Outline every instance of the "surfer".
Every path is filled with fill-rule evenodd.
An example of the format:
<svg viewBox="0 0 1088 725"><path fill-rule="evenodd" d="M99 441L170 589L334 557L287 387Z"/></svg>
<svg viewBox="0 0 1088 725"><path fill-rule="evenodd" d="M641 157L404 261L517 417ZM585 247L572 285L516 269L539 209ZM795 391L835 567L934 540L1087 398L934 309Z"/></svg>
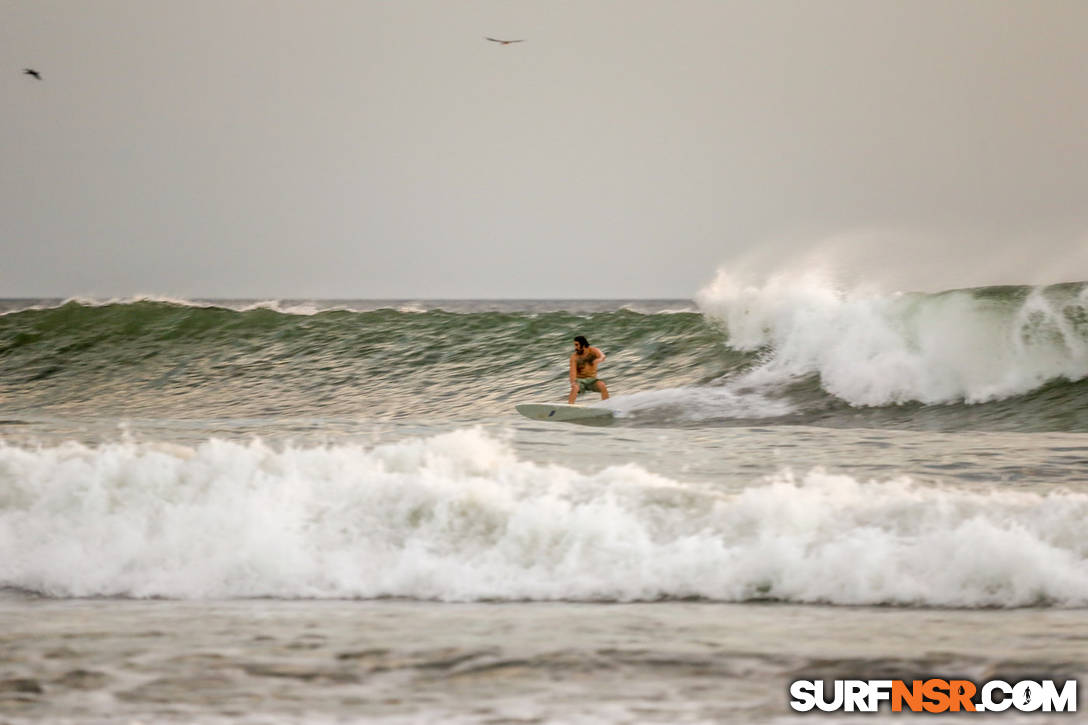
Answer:
<svg viewBox="0 0 1088 725"><path fill-rule="evenodd" d="M602 400L608 399L609 395L605 383L597 379L597 366L605 360L605 356L599 348L591 347L583 335L574 337L574 352L570 358L570 374L571 390L568 400L569 404L573 404L580 393L591 391L600 392Z"/></svg>

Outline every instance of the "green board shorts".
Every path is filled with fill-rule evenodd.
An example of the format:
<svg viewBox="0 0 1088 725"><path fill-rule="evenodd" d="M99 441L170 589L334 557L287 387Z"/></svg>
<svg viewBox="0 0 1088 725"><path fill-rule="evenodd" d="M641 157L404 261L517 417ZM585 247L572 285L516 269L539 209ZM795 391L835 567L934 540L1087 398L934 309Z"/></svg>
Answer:
<svg viewBox="0 0 1088 725"><path fill-rule="evenodd" d="M595 377L586 377L584 378L580 377L576 379L579 390L579 394L589 392L598 392L596 387L599 380Z"/></svg>

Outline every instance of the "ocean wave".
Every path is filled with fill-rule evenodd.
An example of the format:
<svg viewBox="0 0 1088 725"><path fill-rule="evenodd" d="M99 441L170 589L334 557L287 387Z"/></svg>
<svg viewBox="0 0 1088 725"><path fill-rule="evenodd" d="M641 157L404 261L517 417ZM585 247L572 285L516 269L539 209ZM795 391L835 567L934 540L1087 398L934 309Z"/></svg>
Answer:
<svg viewBox="0 0 1088 725"><path fill-rule="evenodd" d="M407 314L446 313L450 314L513 313L532 314L566 312L584 317L590 314L620 310L646 316L682 314L699 314L696 306L684 300L535 300L521 299L497 300L375 299L299 299L277 298L245 299L201 299L152 294L108 297L74 296L63 298L23 299L0 299L0 316L18 313L48 311L71 307L90 308L121 308L135 305L158 306L162 309L181 307L197 309L219 309L240 312L267 310L287 316L307 317L329 312L365 313L379 311L393 311Z"/></svg>
<svg viewBox="0 0 1088 725"><path fill-rule="evenodd" d="M67 307L92 308L114 308L138 305L148 306L193 308L197 310L218 309L245 312L256 310L269 310L283 315L308 316L333 311L357 311L348 305L322 300L287 300L274 298L257 300L203 300L152 294L139 294L129 296L101 297L76 296L44 300L21 301L16 299L4 301L6 309L0 310L0 316L18 313L55 310Z"/></svg>
<svg viewBox="0 0 1088 725"><path fill-rule="evenodd" d="M762 284L745 284L724 271L696 297L702 311L726 331L731 348L764 354L759 365L734 381L738 384L776 388L809 375L817 375L825 392L856 406L883 406L914 402L930 404L961 402L972 404L1017 397L1057 380L1076 382L1088 378L1088 284L1080 283L1039 288L1013 287L958 290L935 294L883 294L865 290L843 291L819 274L774 276Z"/></svg>
<svg viewBox="0 0 1088 725"><path fill-rule="evenodd" d="M969 607L1088 606L1088 496L1071 492L1037 493L998 491L988 493L920 485L904 478L872 482L816 470L798 476L785 471L733 494L656 475L632 464L590 472L520 460L506 443L477 429L462 429L447 434L377 446L274 447L210 440L194 448L127 441L93 448L74 443L33 449L0 444L0 585L57 597L106 596L188 598L280 597L289 598L399 597L448 601L512 600L646 601L695 597L721 601L774 600L807 603Z"/></svg>
<svg viewBox="0 0 1088 725"><path fill-rule="evenodd" d="M734 425L760 419L772 424L1002 430L1088 431L1088 285L985 288L930 294L884 294L841 290L817 278L774 278L762 285L744 285L724 275L699 295L700 314L668 300L634 306L628 302L463 302L444 310L439 302L248 301L204 303L152 298L45 305L0 315L0 394L18 410L62 415L248 417L286 414L471 420L511 413L515 402L562 399L567 394L568 356L573 335L585 334L609 356L600 373L609 385L622 425Z"/></svg>

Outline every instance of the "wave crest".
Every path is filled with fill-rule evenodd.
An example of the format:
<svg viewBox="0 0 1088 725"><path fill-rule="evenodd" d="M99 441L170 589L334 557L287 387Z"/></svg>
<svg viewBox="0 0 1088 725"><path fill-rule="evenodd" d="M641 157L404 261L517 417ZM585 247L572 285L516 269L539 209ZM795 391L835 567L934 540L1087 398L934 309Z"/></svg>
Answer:
<svg viewBox="0 0 1088 725"><path fill-rule="evenodd" d="M762 285L745 284L724 271L696 297L703 314L725 328L731 346L738 350L763 352L762 362L738 383L779 386L791 379L817 374L825 391L854 405L875 406L912 402L931 404L955 402L981 403L1024 394L1060 378L1073 382L1088 378L1088 284L1060 285L1043 288L982 288L931 294L882 294L866 290L842 291L820 274L774 276Z"/></svg>

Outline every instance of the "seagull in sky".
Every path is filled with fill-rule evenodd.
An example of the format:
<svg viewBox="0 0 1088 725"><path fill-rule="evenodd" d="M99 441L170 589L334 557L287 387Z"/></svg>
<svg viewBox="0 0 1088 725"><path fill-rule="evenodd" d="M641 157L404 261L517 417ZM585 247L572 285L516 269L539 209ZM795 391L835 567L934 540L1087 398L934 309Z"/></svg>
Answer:
<svg viewBox="0 0 1088 725"><path fill-rule="evenodd" d="M484 36L486 40L504 45L508 45L513 43L517 43L524 42L524 39L508 40L498 39Z"/></svg>
<svg viewBox="0 0 1088 725"><path fill-rule="evenodd" d="M32 76L41 82L42 79L40 73L36 70L31 68L23 68L23 74Z"/></svg>

